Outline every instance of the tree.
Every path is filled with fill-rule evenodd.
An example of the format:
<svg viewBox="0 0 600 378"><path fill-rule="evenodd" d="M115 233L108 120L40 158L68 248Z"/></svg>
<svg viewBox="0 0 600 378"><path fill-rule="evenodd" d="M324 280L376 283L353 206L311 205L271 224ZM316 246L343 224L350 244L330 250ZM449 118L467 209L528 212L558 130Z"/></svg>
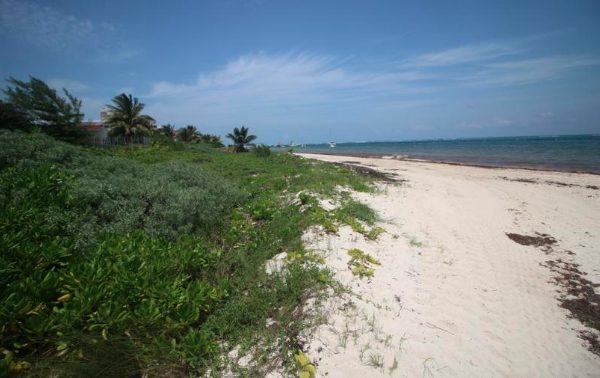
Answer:
<svg viewBox="0 0 600 378"><path fill-rule="evenodd" d="M17 109L13 104L0 101L0 129L19 130L23 130L27 131L31 129L32 125L29 119L25 113Z"/></svg>
<svg viewBox="0 0 600 378"><path fill-rule="evenodd" d="M174 138L176 134L174 125L169 124L168 124L161 126L161 127L159 131L161 135L166 136L172 138Z"/></svg>
<svg viewBox="0 0 600 378"><path fill-rule="evenodd" d="M39 126L44 132L57 137L65 139L72 139L80 137L83 133L79 126L84 116L80 111L82 102L63 88L65 98L59 96L55 90L51 88L43 81L37 78L30 76L29 82L21 81L11 77L7 79L9 86L4 91L7 98L7 103L18 113L22 114L28 121L31 124Z"/></svg>
<svg viewBox="0 0 600 378"><path fill-rule="evenodd" d="M186 142L190 142L195 141L199 139L200 135L196 127L192 125L189 125L184 128L179 129L177 132L177 136L180 141Z"/></svg>
<svg viewBox="0 0 600 378"><path fill-rule="evenodd" d="M220 136L208 134L200 134L200 138L202 142L207 143L214 147L223 147L223 144L221 140Z"/></svg>
<svg viewBox="0 0 600 378"><path fill-rule="evenodd" d="M248 128L243 126L239 129L234 127L233 133L228 133L226 136L234 142L236 152L243 152L247 151L245 146L257 138L255 135L248 135Z"/></svg>
<svg viewBox="0 0 600 378"><path fill-rule="evenodd" d="M155 120L151 117L141 113L146 104L141 103L138 99L130 94L123 93L116 96L112 100L113 104L108 104L109 114L107 123L109 127L109 135L114 136L124 136L127 141L131 141L131 138L137 136L149 136L155 127Z"/></svg>

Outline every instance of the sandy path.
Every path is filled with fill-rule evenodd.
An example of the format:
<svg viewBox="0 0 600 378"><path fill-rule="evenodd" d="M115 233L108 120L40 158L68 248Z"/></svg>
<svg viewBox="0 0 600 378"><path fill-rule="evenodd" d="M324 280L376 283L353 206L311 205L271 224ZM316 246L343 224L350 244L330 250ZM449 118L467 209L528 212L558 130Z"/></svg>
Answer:
<svg viewBox="0 0 600 378"><path fill-rule="evenodd" d="M324 311L329 323L319 328L311 338L309 355L319 363L319 375L332 377L415 376L517 376L521 377L574 376L600 376L600 358L589 351L586 343L577 335L584 327L559 305L558 296L565 290L550 281L557 274L539 264L558 259L579 264L587 279L600 284L600 191L585 186L600 186L600 176L510 169L490 169L404 161L319 155L304 156L329 161L353 161L395 174L408 182L402 185L382 185L382 193L374 195L358 194L357 198L379 211L387 232L374 243L344 227L337 237L313 233L305 236L309 247L322 252L340 280L351 287L355 295L333 300ZM346 250L357 247L375 256L381 261L372 280L355 278L348 270ZM549 234L558 240L550 255L535 247L517 244L506 236L507 232L532 235L536 232ZM509 181L517 179L537 180L537 183Z"/></svg>

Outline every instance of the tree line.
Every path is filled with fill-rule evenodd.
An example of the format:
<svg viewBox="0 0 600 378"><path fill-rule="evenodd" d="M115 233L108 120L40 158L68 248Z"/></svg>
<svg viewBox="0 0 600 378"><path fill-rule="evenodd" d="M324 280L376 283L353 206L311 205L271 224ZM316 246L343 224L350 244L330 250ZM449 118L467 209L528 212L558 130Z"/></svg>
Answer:
<svg viewBox="0 0 600 378"><path fill-rule="evenodd" d="M9 85L3 90L6 100L0 100L0 128L15 130L16 129L27 131L39 130L59 139L74 142L83 140L86 136L85 130L81 127L84 115L81 110L82 101L63 88L63 96L40 79L31 76L29 81L22 81L11 77L7 79ZM142 111L146 105L130 94L122 93L112 98L112 103L107 105L109 115L106 123L109 128L108 135L112 137L122 137L127 141L132 141L137 137L144 136L164 138L185 142L204 142L216 147L222 147L223 143L218 135L202 134L195 126L189 125L183 128L177 129L171 124L157 126L156 120ZM248 135L248 127L234 128L233 133L228 133L227 137L232 140L234 151L240 152L246 151L246 146L256 139L256 135Z"/></svg>

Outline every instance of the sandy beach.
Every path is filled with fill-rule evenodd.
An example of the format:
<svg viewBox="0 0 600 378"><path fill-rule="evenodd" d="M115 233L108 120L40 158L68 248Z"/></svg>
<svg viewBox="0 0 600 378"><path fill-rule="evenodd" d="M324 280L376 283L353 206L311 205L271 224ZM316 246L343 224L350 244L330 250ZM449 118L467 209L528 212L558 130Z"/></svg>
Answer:
<svg viewBox="0 0 600 378"><path fill-rule="evenodd" d="M598 288L593 285L600 283L600 175L510 169L497 169L384 159L305 154L304 158L363 166L389 174L396 182L378 184L380 190L373 194L355 193L355 198L375 209L386 232L373 242L344 226L335 236L314 230L304 236L308 248L322 253L337 279L350 288L353 293L330 300L321 311L328 321L308 337L307 353L318 366L318 375L332 377L423 376L489 377L493 376L530 377L600 376L600 360L594 325L598 325ZM349 269L347 250L358 248L376 257L380 263L371 279L354 277Z"/></svg>

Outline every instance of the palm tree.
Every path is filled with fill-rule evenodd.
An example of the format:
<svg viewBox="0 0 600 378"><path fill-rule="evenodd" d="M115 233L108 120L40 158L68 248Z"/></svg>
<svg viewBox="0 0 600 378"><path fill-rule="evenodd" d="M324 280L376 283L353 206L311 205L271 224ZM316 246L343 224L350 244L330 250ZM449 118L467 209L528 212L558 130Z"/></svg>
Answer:
<svg viewBox="0 0 600 378"><path fill-rule="evenodd" d="M187 127L180 129L177 131L177 135L178 139L185 142L189 142L197 140L200 136L200 135L196 127L192 125L188 125Z"/></svg>
<svg viewBox="0 0 600 378"><path fill-rule="evenodd" d="M200 138L202 141L211 145L214 147L223 147L223 144L221 140L220 136L208 134L202 134L201 133Z"/></svg>
<svg viewBox="0 0 600 378"><path fill-rule="evenodd" d="M169 124L164 124L166 125L162 125L159 131L163 135L170 138L174 138L176 134L175 133L175 128L173 125Z"/></svg>
<svg viewBox="0 0 600 378"><path fill-rule="evenodd" d="M248 128L243 126L239 129L234 127L233 134L229 132L226 136L234 142L236 152L243 152L247 151L245 146L257 138L255 135L248 135Z"/></svg>
<svg viewBox="0 0 600 378"><path fill-rule="evenodd" d="M112 136L124 136L128 142L133 136L145 136L150 134L155 127L155 121L152 117L140 113L146 105L141 102L130 94L123 93L116 96L112 99L113 104L106 105L110 110L109 118L107 123L110 129L108 133Z"/></svg>

